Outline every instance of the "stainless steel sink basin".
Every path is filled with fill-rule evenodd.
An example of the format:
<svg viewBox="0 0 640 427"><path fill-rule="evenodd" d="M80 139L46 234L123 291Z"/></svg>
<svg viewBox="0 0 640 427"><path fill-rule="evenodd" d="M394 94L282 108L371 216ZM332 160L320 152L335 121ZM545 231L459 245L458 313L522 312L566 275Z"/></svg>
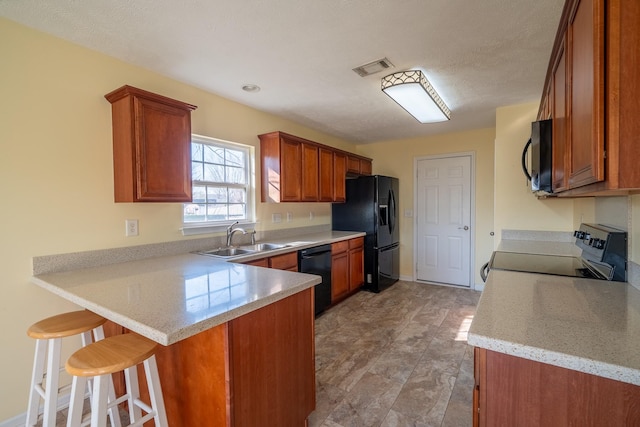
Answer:
<svg viewBox="0 0 640 427"><path fill-rule="evenodd" d="M201 251L197 253L204 255L222 257L232 257L242 255L250 254L256 252L255 250L245 249L247 248L240 248L231 247L227 248L221 248L205 251Z"/></svg>
<svg viewBox="0 0 640 427"><path fill-rule="evenodd" d="M287 247L291 246L289 245L280 244L266 243L258 243L258 244L243 246L240 248L249 250L253 252L257 252L273 250L281 249Z"/></svg>
<svg viewBox="0 0 640 427"><path fill-rule="evenodd" d="M292 246L292 245L268 243L259 243L252 245L247 245L239 247L226 247L202 251L197 251L198 254L216 257L229 258L242 255L246 255L280 249Z"/></svg>

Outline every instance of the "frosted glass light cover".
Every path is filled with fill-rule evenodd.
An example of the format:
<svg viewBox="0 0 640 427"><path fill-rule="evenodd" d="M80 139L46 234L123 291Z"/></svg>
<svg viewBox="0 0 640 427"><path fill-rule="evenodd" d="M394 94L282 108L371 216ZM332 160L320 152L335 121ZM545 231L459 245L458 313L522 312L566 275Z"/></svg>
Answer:
<svg viewBox="0 0 640 427"><path fill-rule="evenodd" d="M429 123L450 120L450 110L431 85L421 71L417 70L410 70L392 74L387 76L382 79L382 90L421 123Z"/></svg>

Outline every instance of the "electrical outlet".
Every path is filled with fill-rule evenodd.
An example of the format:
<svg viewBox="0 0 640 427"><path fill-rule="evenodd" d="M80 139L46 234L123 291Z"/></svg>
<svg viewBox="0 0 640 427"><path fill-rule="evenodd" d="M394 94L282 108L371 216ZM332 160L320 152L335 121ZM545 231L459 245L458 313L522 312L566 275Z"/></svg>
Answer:
<svg viewBox="0 0 640 427"><path fill-rule="evenodd" d="M282 220L282 215L279 213L273 213L272 216L272 222L275 223L280 223Z"/></svg>
<svg viewBox="0 0 640 427"><path fill-rule="evenodd" d="M127 237L134 236L138 236L139 232L138 225L138 220L136 219L126 219L125 222L126 229L125 230L125 234Z"/></svg>

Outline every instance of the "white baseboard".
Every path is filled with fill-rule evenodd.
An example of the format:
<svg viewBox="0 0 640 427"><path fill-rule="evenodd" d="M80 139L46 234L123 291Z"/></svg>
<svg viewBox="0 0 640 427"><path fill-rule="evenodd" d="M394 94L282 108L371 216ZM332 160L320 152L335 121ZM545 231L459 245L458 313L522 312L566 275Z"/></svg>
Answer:
<svg viewBox="0 0 640 427"><path fill-rule="evenodd" d="M19 415L15 417L0 422L0 427L21 427L25 425L26 419L26 412L24 413Z"/></svg>
<svg viewBox="0 0 640 427"><path fill-rule="evenodd" d="M27 412L19 414L14 417L0 422L0 427L24 427L26 422ZM68 408L70 401L70 394L64 394L59 396L58 400L57 411L60 411ZM43 403L39 408L39 414L43 413L44 409ZM88 390L85 394L85 400L89 395Z"/></svg>

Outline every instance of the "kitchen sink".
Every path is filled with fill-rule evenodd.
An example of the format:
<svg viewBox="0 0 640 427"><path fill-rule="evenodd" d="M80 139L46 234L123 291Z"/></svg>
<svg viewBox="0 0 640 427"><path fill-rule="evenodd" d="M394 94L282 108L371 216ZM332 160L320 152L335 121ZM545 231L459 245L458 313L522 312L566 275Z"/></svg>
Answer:
<svg viewBox="0 0 640 427"><path fill-rule="evenodd" d="M291 245L267 243L257 243L259 244L249 245L238 247L224 247L210 250L200 251L197 252L198 254L217 257L226 258L234 257L242 255L246 255L280 249L291 246Z"/></svg>
<svg viewBox="0 0 640 427"><path fill-rule="evenodd" d="M243 246L240 248L249 250L253 252L257 252L273 250L281 249L287 247L291 246L289 245L280 244L266 243L258 243L258 244Z"/></svg>
<svg viewBox="0 0 640 427"><path fill-rule="evenodd" d="M251 254L257 251L253 250L242 248L229 247L227 248L220 248L211 250L203 251L198 252L198 254L211 256L224 257L233 257L235 256Z"/></svg>

